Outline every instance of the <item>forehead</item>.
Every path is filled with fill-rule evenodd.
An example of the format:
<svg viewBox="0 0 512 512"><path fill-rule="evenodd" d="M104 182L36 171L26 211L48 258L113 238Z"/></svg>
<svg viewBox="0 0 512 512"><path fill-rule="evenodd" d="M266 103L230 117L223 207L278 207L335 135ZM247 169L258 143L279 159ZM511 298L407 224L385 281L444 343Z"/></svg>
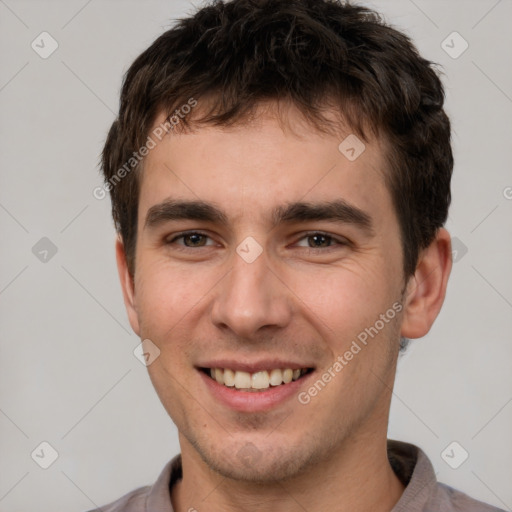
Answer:
<svg viewBox="0 0 512 512"><path fill-rule="evenodd" d="M249 122L228 127L208 126L195 127L192 131L171 130L149 153L145 160L141 179L139 213L143 214L153 205L169 198L202 200L215 204L234 220L244 215L252 219L259 218L285 203L301 201L313 202L345 199L361 209L374 210L378 202L383 210L391 209L391 201L385 185L385 162L384 143L377 139L365 142L348 128L341 125L337 133L328 134L317 132L295 109L288 109L285 122L271 113L262 113ZM166 120L161 114L155 121L156 127Z"/></svg>

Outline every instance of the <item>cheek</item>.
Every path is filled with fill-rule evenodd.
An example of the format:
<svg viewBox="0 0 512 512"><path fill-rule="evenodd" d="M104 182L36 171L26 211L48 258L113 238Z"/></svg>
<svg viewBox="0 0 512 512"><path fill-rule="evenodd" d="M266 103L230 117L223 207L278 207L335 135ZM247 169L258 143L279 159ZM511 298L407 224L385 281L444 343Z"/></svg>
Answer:
<svg viewBox="0 0 512 512"><path fill-rule="evenodd" d="M170 328L191 309L200 299L202 293L204 295L199 277L196 273L186 270L180 270L172 269L167 265L154 260L151 264L146 265L141 261L138 270L138 278L136 284L136 296L138 313L141 324L154 333L161 332Z"/></svg>
<svg viewBox="0 0 512 512"><path fill-rule="evenodd" d="M326 327L336 332L350 330L375 320L374 316L383 312L392 305L387 303L393 295L389 288L389 283L384 278L381 270L351 262L329 270L320 268L313 271L309 269L289 277L293 291L300 300L317 318L322 320Z"/></svg>
<svg viewBox="0 0 512 512"><path fill-rule="evenodd" d="M143 302L171 302L175 305L184 304L204 295L209 289L208 284L212 277L212 269L201 263L196 264L190 263L186 264L172 263L166 256L149 254L139 262L139 276L140 290Z"/></svg>
<svg viewBox="0 0 512 512"><path fill-rule="evenodd" d="M158 256L154 258L141 258L138 263L138 273L136 277L136 293L137 309L141 331L141 335L151 339L155 338L162 347L166 346L173 349L181 349L178 345L189 338L209 304L209 296L226 273L226 269L202 264L195 265L191 264L183 265L171 264L167 259Z"/></svg>

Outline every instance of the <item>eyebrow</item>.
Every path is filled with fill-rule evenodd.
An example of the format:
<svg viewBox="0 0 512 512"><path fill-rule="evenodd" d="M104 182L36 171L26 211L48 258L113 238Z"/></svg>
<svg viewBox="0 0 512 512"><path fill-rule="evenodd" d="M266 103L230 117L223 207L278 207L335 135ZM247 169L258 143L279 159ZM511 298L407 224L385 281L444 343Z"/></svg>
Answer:
<svg viewBox="0 0 512 512"><path fill-rule="evenodd" d="M353 225L361 229L371 236L374 232L372 219L369 214L344 200L340 199L335 201L310 203L306 202L295 202L276 207L271 213L271 219L273 227L282 224L316 221L323 221L340 222ZM225 226L229 224L228 216L214 204L199 200L178 200L168 199L149 208L145 221L145 228L152 229L166 222L176 220L192 220L215 223Z"/></svg>

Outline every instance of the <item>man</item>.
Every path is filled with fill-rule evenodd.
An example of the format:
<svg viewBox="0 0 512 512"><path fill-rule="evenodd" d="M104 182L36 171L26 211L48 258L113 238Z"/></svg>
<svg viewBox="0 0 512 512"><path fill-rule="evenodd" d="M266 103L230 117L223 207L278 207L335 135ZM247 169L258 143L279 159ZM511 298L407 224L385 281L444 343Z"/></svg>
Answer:
<svg viewBox="0 0 512 512"><path fill-rule="evenodd" d="M443 88L430 62L422 59L406 36L384 24L373 11L331 0L236 0L208 5L164 34L137 58L125 76L119 114L111 129L104 149L102 166L119 236L115 251L130 325L141 339L149 374L161 401L178 428L181 454L169 462L154 486L138 489L101 510L129 512L299 510L316 511L489 511L496 510L438 482L426 454L413 445L387 440L387 423L398 354L408 339L425 336L442 307L451 266L451 239L444 227L450 202L450 181L453 164L449 121L443 109Z"/></svg>

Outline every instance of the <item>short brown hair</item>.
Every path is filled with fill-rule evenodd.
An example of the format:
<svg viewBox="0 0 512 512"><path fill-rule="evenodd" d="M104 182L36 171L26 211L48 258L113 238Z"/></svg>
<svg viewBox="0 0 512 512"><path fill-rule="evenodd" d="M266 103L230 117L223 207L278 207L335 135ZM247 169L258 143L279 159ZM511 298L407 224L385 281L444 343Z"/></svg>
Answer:
<svg viewBox="0 0 512 512"><path fill-rule="evenodd" d="M450 185L453 163L450 141L450 122L443 109L444 90L433 64L421 57L408 37L385 23L377 13L366 8L335 0L233 0L214 2L198 10L193 16L180 20L136 59L125 75L121 95L119 115L110 129L102 155L102 170L111 195L113 216L116 228L124 243L129 271L134 274L140 173L140 162L119 179L119 171L145 143L157 115L162 112L169 116L192 98L209 106L205 114L193 123L225 126L246 121L259 105L268 101L290 101L317 130L326 131L333 129L332 122L323 114L327 107L334 107L355 133L365 140L371 135L380 136L386 141L389 170L386 177L400 228L406 278L414 273L420 251L431 243L438 229L445 223L451 198ZM184 127L190 126L191 115L180 120Z"/></svg>

